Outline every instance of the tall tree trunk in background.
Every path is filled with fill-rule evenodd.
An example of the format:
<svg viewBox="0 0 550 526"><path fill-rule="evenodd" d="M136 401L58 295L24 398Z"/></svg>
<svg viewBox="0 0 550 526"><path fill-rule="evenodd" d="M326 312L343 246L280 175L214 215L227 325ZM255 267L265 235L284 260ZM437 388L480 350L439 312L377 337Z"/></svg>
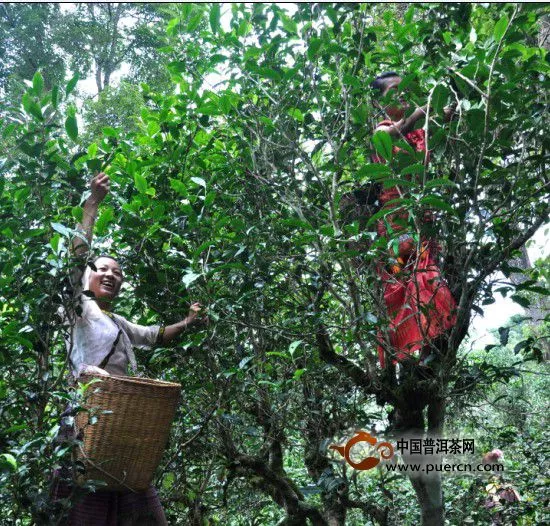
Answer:
<svg viewBox="0 0 550 526"><path fill-rule="evenodd" d="M541 295L537 297L536 302L525 309L527 316L531 317L531 322L536 325L544 320L545 314L548 310L548 305L547 298ZM532 268L532 265L525 245L521 247L521 256L510 261L509 263L511 266L520 268L524 270L528 270ZM514 285L520 285L529 279L524 273L514 273L509 276Z"/></svg>
<svg viewBox="0 0 550 526"><path fill-rule="evenodd" d="M550 360L550 340L540 333L544 320L550 309L550 304L548 296L539 295L534 298L530 298L532 302L525 310L526 315L530 318L529 322L533 325L535 333L541 336L539 341L544 354L544 358L546 361ZM511 266L520 268L524 270L528 270L532 268L531 262L525 244L520 249L522 255L508 262ZM510 274L510 279L514 285L518 286L530 279L523 273L519 273Z"/></svg>
<svg viewBox="0 0 550 526"><path fill-rule="evenodd" d="M101 68L96 59L96 71L95 76L97 91L98 89L98 94L102 92L103 90L102 81Z"/></svg>
<svg viewBox="0 0 550 526"><path fill-rule="evenodd" d="M97 4L87 3L88 11L93 22L99 26L105 26L105 30L106 34L100 43L92 43L91 49L94 56L94 60L96 68L95 77L98 94L110 85L111 74L120 66L124 58L124 54L117 53L117 44L125 38L119 30L119 24L125 8L125 4L120 3L116 4L116 8L111 4ZM96 7L99 11L99 16L96 18Z"/></svg>

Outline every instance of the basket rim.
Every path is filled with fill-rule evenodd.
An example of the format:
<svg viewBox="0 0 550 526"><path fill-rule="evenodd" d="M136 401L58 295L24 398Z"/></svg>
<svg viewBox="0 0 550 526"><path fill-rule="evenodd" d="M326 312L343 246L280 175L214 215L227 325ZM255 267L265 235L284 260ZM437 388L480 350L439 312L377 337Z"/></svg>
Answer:
<svg viewBox="0 0 550 526"><path fill-rule="evenodd" d="M138 384L155 386L160 387L176 387L181 388L182 386L180 383L170 382L164 380L118 375L99 375L87 373L83 373L78 377L78 381L82 383L81 379L86 378L94 379L96 378L102 381L108 381L113 383L130 384L138 385Z"/></svg>

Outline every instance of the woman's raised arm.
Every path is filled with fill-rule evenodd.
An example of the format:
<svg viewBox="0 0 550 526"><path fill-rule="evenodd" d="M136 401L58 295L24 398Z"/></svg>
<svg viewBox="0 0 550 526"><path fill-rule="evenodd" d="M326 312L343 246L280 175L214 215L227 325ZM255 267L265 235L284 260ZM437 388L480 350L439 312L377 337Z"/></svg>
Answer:
<svg viewBox="0 0 550 526"><path fill-rule="evenodd" d="M409 117L405 117L398 121L390 125L383 124L378 126L374 131L385 131L394 137L399 137L406 134L412 130L417 121L425 117L426 113L426 107L418 107Z"/></svg>
<svg viewBox="0 0 550 526"><path fill-rule="evenodd" d="M109 191L110 181L107 174L100 172L91 180L91 194L86 201L83 208L83 214L82 223L76 226L80 230L84 232L86 242L80 236L75 236L72 243L73 253L78 256L82 256L88 252L92 242L93 236L93 230L97 216L98 209L99 205L103 200Z"/></svg>

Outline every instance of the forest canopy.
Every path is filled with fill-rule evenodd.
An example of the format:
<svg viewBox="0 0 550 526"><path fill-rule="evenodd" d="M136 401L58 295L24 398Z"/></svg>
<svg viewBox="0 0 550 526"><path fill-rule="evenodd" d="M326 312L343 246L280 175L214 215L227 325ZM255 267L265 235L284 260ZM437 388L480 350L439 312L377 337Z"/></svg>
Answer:
<svg viewBox="0 0 550 526"><path fill-rule="evenodd" d="M66 304L75 263L71 250L93 175L107 173L112 189L99 210L92 253L117 257L126 280L115 311L141 325L174 323L198 300L208 309L209 324L172 345L136 352L141 375L182 383L183 395L155 481L169 524L282 525L544 524L548 522L548 257L528 259L527 244L548 222L548 13L546 4L208 3L162 4L0 4L0 516L6 525L58 524L72 503L51 501L51 475L77 447L56 442L62 412L86 388L67 384L68 362L59 310ZM404 229L418 248L427 238L437 243L437 268L456 305L452 327L431 346L426 363L405 368L380 341L391 341L391 320L381 290L381 261L396 264ZM410 477L383 469L355 470L329 445L345 443L359 429L394 442L403 434L474 439L476 464L495 447L505 452L499 487L514 487L522 500L488 506L490 475L481 473ZM415 150L404 137L376 129L390 100L370 86L378 76L391 71L401 78L398 90L407 119L420 107L425 115L412 131L424 131L425 151ZM502 298L510 298L524 310L497 330L494 345L479 345L471 334L471 319ZM348 213L346 201L366 188L400 189L390 208ZM400 228L392 228L391 213L402 211Z"/></svg>

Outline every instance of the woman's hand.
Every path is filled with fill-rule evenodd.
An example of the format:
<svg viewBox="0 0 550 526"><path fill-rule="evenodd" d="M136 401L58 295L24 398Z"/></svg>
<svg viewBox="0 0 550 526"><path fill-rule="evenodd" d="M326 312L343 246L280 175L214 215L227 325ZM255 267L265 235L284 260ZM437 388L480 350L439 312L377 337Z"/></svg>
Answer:
<svg viewBox="0 0 550 526"><path fill-rule="evenodd" d="M203 314L203 308L201 304L196 302L191 305L188 314L184 321L188 327L207 321L207 317Z"/></svg>
<svg viewBox="0 0 550 526"><path fill-rule="evenodd" d="M205 315L203 306L200 303L196 302L191 305L187 317L177 323L165 327L162 337L162 343L168 343L178 336L179 334L192 326L208 324L208 317Z"/></svg>
<svg viewBox="0 0 550 526"><path fill-rule="evenodd" d="M92 243L94 225L97 216L99 204L101 203L109 191L110 183L109 177L104 173L100 171L92 180L90 184L91 190L91 194L84 204L82 222L76 227L83 232L86 242L78 236L75 236L72 243L74 255L81 256L86 255Z"/></svg>
<svg viewBox="0 0 550 526"><path fill-rule="evenodd" d="M105 197L109 192L110 184L109 176L101 171L92 179L91 184L91 198L94 202L98 204L102 202Z"/></svg>

